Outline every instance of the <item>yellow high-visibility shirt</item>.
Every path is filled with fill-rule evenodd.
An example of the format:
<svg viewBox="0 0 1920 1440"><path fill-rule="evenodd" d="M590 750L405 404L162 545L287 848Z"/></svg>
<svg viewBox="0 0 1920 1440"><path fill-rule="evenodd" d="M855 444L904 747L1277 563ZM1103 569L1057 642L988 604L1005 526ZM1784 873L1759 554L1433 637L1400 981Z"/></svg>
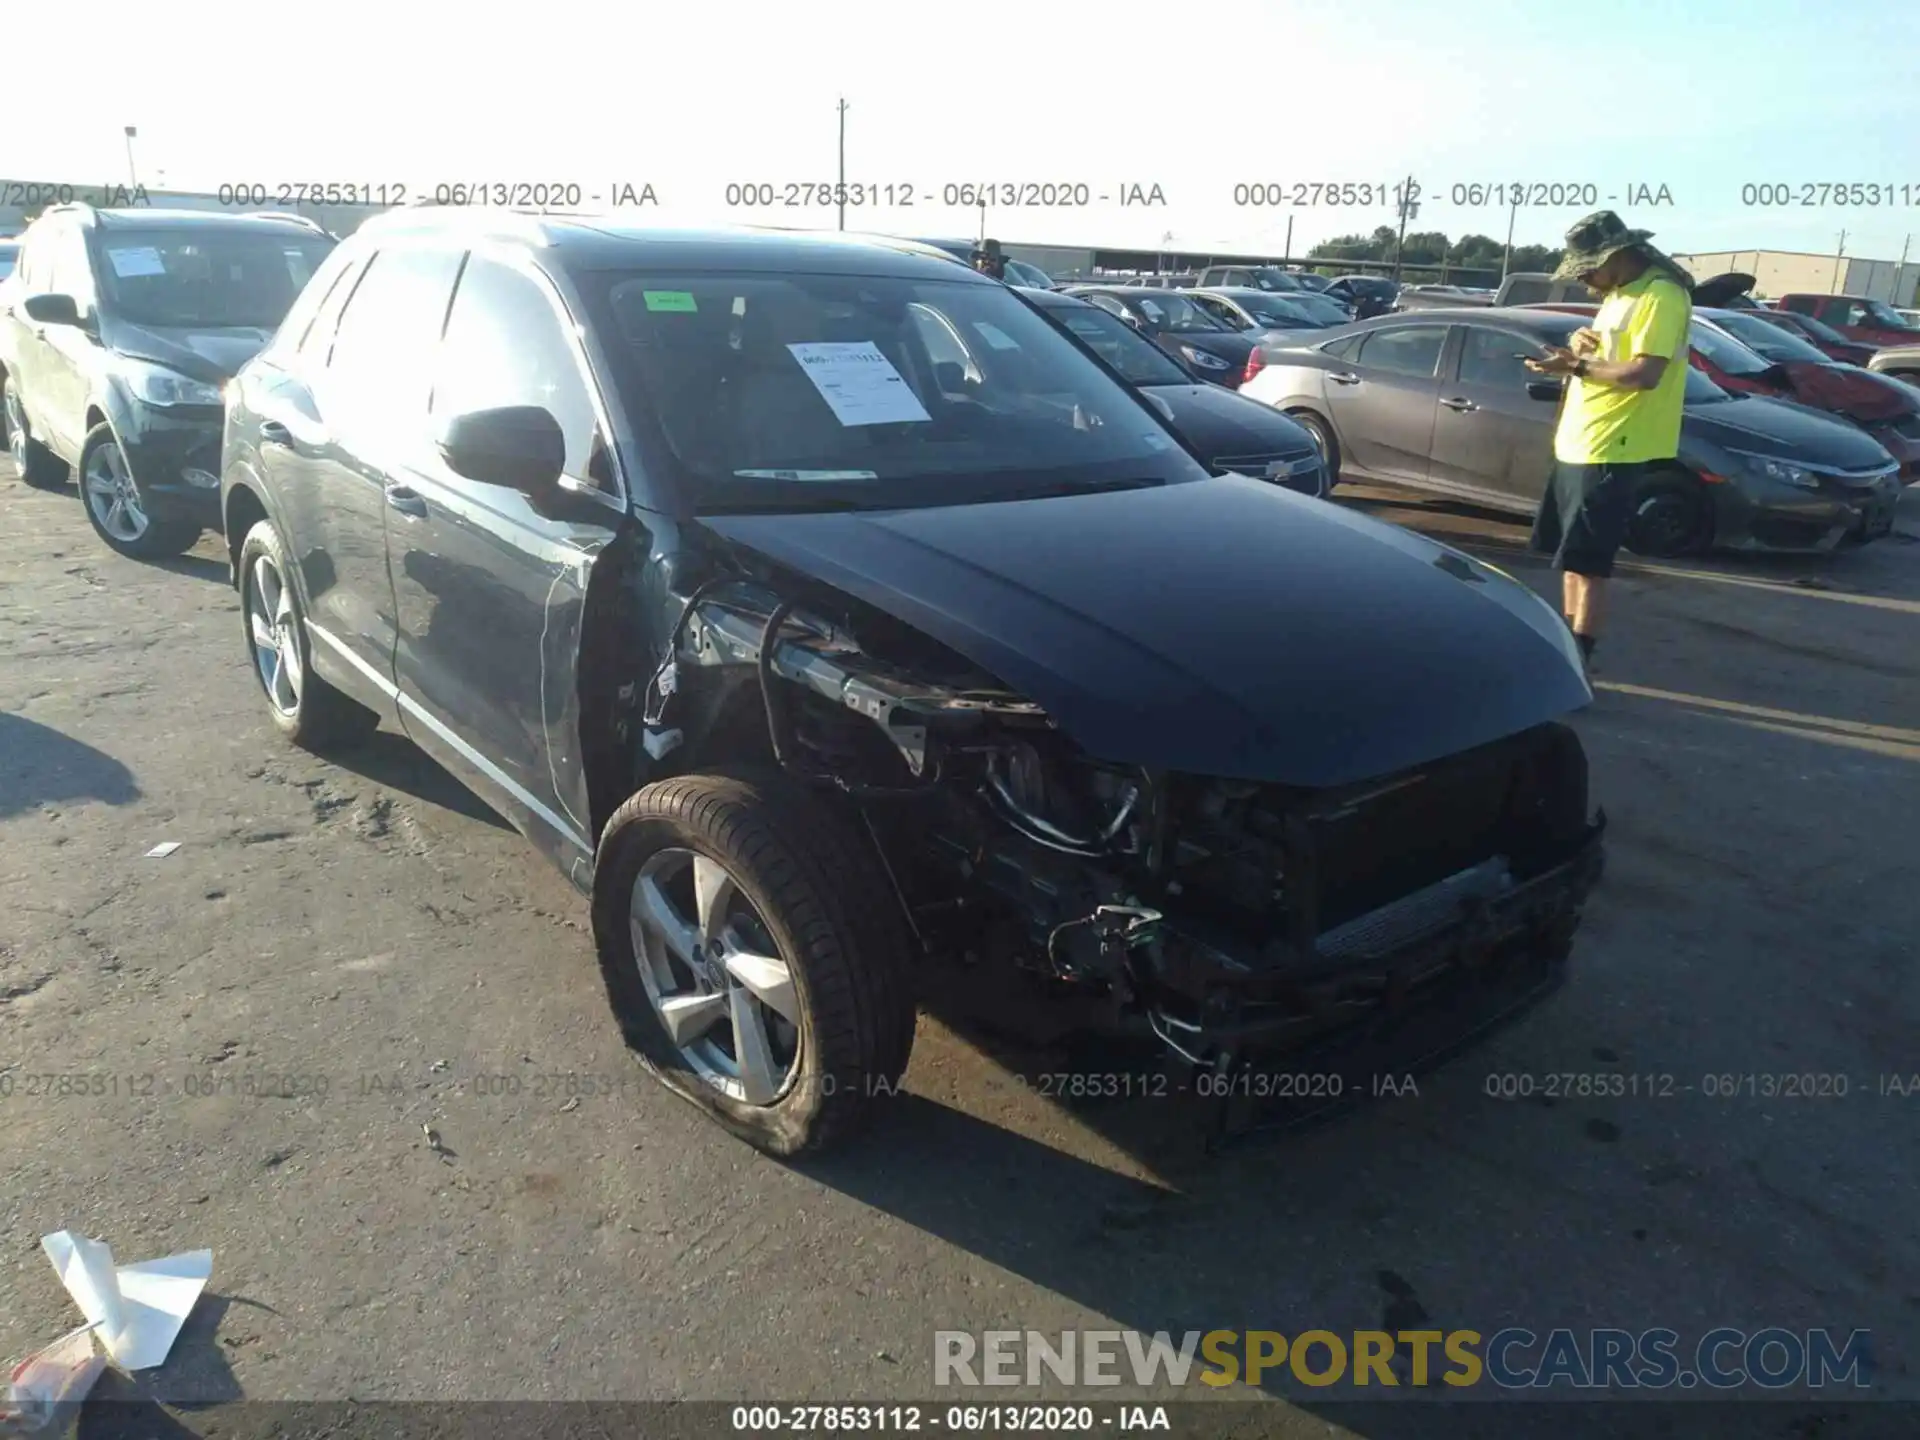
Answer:
<svg viewBox="0 0 1920 1440"><path fill-rule="evenodd" d="M1572 465L1665 460L1676 456L1681 427L1686 376L1690 361L1689 335L1692 305L1688 292L1667 275L1651 267L1637 279L1605 298L1591 324L1602 342L1593 359L1616 362L1654 355L1670 362L1652 390L1634 390L1571 377L1555 436L1555 459Z"/></svg>

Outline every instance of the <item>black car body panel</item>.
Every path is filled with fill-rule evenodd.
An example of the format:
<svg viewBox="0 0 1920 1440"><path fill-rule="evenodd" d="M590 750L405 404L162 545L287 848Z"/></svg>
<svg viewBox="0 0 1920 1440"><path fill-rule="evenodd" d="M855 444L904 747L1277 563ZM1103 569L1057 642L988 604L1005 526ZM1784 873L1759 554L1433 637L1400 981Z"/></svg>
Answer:
<svg viewBox="0 0 1920 1440"><path fill-rule="evenodd" d="M1200 482L1070 498L882 513L708 517L707 528L880 608L940 640L1038 703L1091 753L1105 760L1303 786L1335 786L1415 765L1531 726L1585 704L1590 696L1550 613L1518 582L1422 537L1234 475ZM1154 603L1139 603L1150 576ZM1271 617L1290 617L1276 635Z"/></svg>
<svg viewBox="0 0 1920 1440"><path fill-rule="evenodd" d="M1252 1043L1293 1039L1399 1007L1431 981L1563 965L1601 854L1580 741L1559 719L1592 699L1574 647L1557 615L1518 580L1426 538L1237 474L1211 478L1169 439L1156 405L1059 341L1008 289L918 253L818 235L628 231L592 221L420 214L370 221L330 262L345 304L298 301L329 360L320 379L297 335L283 334L234 381L221 474L236 578L246 528L270 520L290 562L317 675L399 723L591 891L617 809L649 782L751 764L864 822L887 879L860 902L898 905L920 948L902 963L1000 957L1100 1030L1152 1038L1194 1063L1239 1063ZM1020 499L955 500L984 477L957 467L938 489L833 490L846 472L723 471L797 488L727 508L669 436L649 373L610 358L631 336L600 327L606 271L714 289L666 291L662 314L721 317L714 349L728 346L729 277L843 275L941 288L954 315L975 299L1028 338L1022 359L1084 389L1097 422L1141 422L1145 474L1062 482ZM406 252L426 301L412 307L394 266L388 326L423 326L425 366L473 352L453 342L467 294L517 278L540 292L494 357L509 372L544 333L595 397L580 421L613 458L534 493L452 474L432 445L398 455L330 415L329 384L391 245ZM1175 386L1199 424L1255 433L1220 393ZM1022 458L1054 442L1012 427L1024 447L984 479L1031 490ZM926 353L909 358L926 409L954 400ZM787 332L774 328L740 350L789 362ZM1041 422L1090 431L1078 402ZM439 388L423 385L403 405L426 415Z"/></svg>
<svg viewBox="0 0 1920 1440"><path fill-rule="evenodd" d="M1199 379L1231 388L1238 384L1256 344L1252 339L1224 328L1169 330L1159 328L1142 303L1151 304L1160 292L1145 288L1095 287L1071 287L1066 293L1082 298L1097 296L1118 304L1150 340ZM1201 365L1185 351L1190 348L1222 362L1219 370Z"/></svg>

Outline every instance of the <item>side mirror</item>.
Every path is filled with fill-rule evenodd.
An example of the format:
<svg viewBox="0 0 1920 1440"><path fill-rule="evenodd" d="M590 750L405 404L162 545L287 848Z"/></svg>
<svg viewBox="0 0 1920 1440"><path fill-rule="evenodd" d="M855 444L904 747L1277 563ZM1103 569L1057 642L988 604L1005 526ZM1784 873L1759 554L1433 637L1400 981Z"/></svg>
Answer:
<svg viewBox="0 0 1920 1440"><path fill-rule="evenodd" d="M541 406L509 406L464 413L451 417L441 428L436 447L450 469L465 478L509 488L538 501L554 495L565 466L566 441L556 418Z"/></svg>
<svg viewBox="0 0 1920 1440"><path fill-rule="evenodd" d="M75 299L71 295L46 293L30 296L23 302L23 308L29 318L41 324L80 327L82 322Z"/></svg>
<svg viewBox="0 0 1920 1440"><path fill-rule="evenodd" d="M1540 401L1556 402L1561 399L1564 389L1563 383L1556 379L1535 379L1527 381L1526 392L1529 398Z"/></svg>

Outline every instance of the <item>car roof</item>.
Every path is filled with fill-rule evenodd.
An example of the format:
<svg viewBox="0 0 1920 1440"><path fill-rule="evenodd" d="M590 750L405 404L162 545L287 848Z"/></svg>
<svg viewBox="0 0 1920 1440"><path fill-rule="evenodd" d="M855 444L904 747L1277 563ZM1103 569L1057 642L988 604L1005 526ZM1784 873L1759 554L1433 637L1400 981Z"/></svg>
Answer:
<svg viewBox="0 0 1920 1440"><path fill-rule="evenodd" d="M742 226L673 228L631 223L611 214L557 214L528 211L422 206L383 213L360 227L355 236L444 235L453 238L482 235L556 252L569 267L583 270L618 269L642 264L650 268L695 270L810 271L998 285L927 242L894 237L832 231L808 231Z"/></svg>
<svg viewBox="0 0 1920 1440"><path fill-rule="evenodd" d="M94 209L90 216L100 228L111 229L121 227L166 230L221 228L248 230L270 229L311 234L320 232L319 222L297 216L260 213L136 207L115 209ZM46 213L59 213L57 209Z"/></svg>
<svg viewBox="0 0 1920 1440"><path fill-rule="evenodd" d="M1097 309L1075 295L1054 289L1045 289L1038 287L1012 286L1018 293L1042 308L1078 308Z"/></svg>

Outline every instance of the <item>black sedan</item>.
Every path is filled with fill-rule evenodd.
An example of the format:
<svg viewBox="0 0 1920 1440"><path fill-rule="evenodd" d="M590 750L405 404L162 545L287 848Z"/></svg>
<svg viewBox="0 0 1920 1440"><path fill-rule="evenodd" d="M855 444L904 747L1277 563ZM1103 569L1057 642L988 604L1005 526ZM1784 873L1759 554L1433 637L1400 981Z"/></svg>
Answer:
<svg viewBox="0 0 1920 1440"><path fill-rule="evenodd" d="M1399 285L1386 277L1367 275L1349 275L1334 278L1327 286L1324 293L1350 306L1356 319L1365 319L1390 312L1398 299Z"/></svg>
<svg viewBox="0 0 1920 1440"><path fill-rule="evenodd" d="M1022 288L1020 293L1152 403L1191 451L1217 473L1236 472L1270 480L1305 494L1324 496L1332 485L1311 433L1272 408L1216 386L1199 384L1161 351L1113 314L1083 300L1049 290Z"/></svg>
<svg viewBox="0 0 1920 1440"><path fill-rule="evenodd" d="M1272 343L1276 337L1315 332L1351 323L1353 317L1335 300L1303 290L1283 294L1234 286L1191 291L1192 298L1212 315L1238 332L1253 336L1257 342Z"/></svg>
<svg viewBox="0 0 1920 1440"><path fill-rule="evenodd" d="M1191 374L1209 382L1231 388L1239 385L1256 345L1252 337L1235 332L1185 295L1168 290L1109 287L1073 287L1067 292L1118 316L1182 365Z"/></svg>

